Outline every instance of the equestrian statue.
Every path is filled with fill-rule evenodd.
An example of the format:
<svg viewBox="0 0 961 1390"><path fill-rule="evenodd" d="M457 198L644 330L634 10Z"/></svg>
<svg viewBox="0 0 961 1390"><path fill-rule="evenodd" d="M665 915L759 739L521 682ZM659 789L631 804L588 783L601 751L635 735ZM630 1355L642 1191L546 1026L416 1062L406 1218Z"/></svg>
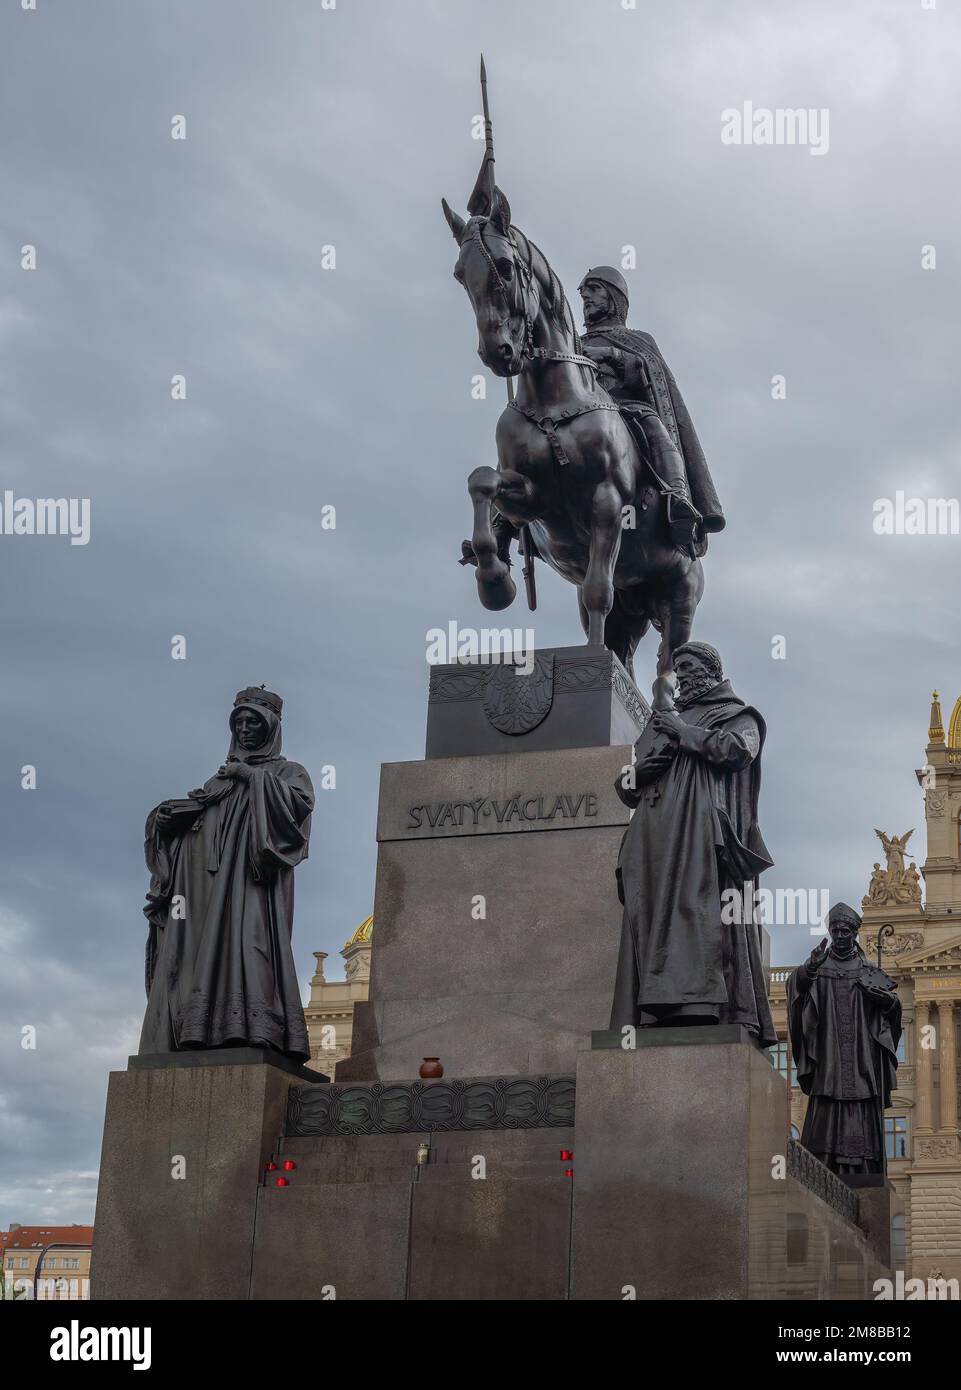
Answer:
<svg viewBox="0 0 961 1390"><path fill-rule="evenodd" d="M508 379L508 403L496 427L498 467L478 466L467 480L473 507L473 536L463 544L462 563L475 565L480 601L489 610L502 610L515 600L516 590L511 574L511 543L517 540L523 553L529 605L536 606L532 563L537 556L578 588L580 617L590 645L607 645L633 677L634 650L651 624L660 635L654 708L670 707L674 682L671 652L689 640L704 581L702 563L709 532L723 529L724 519L705 460L678 388L652 337L626 329L627 286L618 272L603 266L589 271L580 287L589 331L583 344L561 283L545 256L512 221L508 199L495 182L492 129L482 57L481 80L485 126L485 153L464 220L442 199L444 214L460 250L453 274L466 291L477 319L479 357L495 375Z"/></svg>

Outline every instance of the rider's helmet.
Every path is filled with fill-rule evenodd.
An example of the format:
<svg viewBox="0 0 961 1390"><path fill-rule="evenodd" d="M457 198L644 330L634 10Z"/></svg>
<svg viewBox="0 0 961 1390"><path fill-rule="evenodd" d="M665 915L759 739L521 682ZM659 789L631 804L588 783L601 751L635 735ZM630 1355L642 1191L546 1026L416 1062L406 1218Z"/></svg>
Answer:
<svg viewBox="0 0 961 1390"><path fill-rule="evenodd" d="M579 285L580 290L588 280L598 280L618 290L625 298L629 298L628 286L624 276L615 268L604 265L590 268L586 273Z"/></svg>
<svg viewBox="0 0 961 1390"><path fill-rule="evenodd" d="M615 267L605 266L597 266L589 269L579 285L579 291L590 280L596 280L602 282L609 291L616 315L622 322L626 322L629 301L628 286L624 277Z"/></svg>

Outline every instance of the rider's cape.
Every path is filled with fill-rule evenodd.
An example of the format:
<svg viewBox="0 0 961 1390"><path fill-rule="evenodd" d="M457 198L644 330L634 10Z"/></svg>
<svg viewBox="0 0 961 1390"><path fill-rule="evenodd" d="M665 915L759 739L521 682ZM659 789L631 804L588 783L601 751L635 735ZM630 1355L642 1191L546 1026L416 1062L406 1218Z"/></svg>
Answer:
<svg viewBox="0 0 961 1390"><path fill-rule="evenodd" d="M725 525L724 514L701 446L692 421L674 376L650 334L626 328L608 327L591 333L591 337L606 339L615 347L641 358L646 368L657 412L684 459L693 501L703 518L703 529L707 532L720 531ZM629 415L624 416L630 425Z"/></svg>

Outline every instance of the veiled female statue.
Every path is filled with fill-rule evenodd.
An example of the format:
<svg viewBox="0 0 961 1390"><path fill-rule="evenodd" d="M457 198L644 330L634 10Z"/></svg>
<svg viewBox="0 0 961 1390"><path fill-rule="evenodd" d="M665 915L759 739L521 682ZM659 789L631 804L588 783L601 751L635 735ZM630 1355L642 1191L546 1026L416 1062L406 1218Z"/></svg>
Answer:
<svg viewBox="0 0 961 1390"><path fill-rule="evenodd" d="M182 800L161 802L147 817L144 851L151 878L144 911L149 923L146 965L147 1006L139 1048L141 1054L238 1046L272 1048L293 1059L307 1060L310 1051L291 945L294 867L306 857L314 797L310 778L303 767L281 756L282 700L263 688L248 688L237 695L229 721L231 741L226 761L204 785Z"/></svg>

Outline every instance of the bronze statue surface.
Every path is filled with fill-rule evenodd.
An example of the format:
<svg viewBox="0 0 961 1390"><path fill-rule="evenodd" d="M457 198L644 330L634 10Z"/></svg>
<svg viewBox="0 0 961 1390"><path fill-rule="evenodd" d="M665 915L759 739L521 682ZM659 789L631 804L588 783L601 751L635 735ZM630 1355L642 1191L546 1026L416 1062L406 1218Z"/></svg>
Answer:
<svg viewBox="0 0 961 1390"><path fill-rule="evenodd" d="M310 1051L291 945L294 867L307 856L314 793L305 768L281 756L282 700L270 691L252 687L238 693L230 718L231 742L227 758L214 775L184 799L160 803L147 817L144 854L152 876L144 910L149 926L146 966L147 1005L139 1048L140 1055L232 1046L272 1048L293 1059L307 1060Z"/></svg>
<svg viewBox="0 0 961 1390"><path fill-rule="evenodd" d="M670 705L671 652L689 638L704 582L701 562L709 531L724 525L716 493L679 392L656 348L645 341L633 354L646 360L651 384L650 399L617 400L603 384L614 385L616 372L598 372L605 364L599 324L592 344L583 345L562 285L544 254L513 222L509 202L494 180L493 143L482 60L482 78L487 142L479 175L463 219L443 201L444 212L459 249L454 275L467 293L477 320L479 357L494 374L509 380L509 400L496 428L497 467L479 466L467 482L474 509L473 536L464 546L463 562L474 564L481 603L496 611L512 604L516 591L510 571L510 542L522 538L529 600L534 604L530 570L535 554L577 587L580 615L589 643L609 646L632 674L635 647L651 624L660 634L654 704Z"/></svg>
<svg viewBox="0 0 961 1390"><path fill-rule="evenodd" d="M737 696L724 676L718 652L705 643L692 642L674 651L679 690L675 710L656 710L635 748L636 763L617 784L618 796L635 811L618 856L617 876L624 916L610 1028L724 1024L742 1024L762 1048L776 1043L761 961L760 930L753 911L756 877L772 864L758 825L761 756L766 730L761 715Z"/></svg>
<svg viewBox="0 0 961 1390"><path fill-rule="evenodd" d="M788 1016L791 1044L800 1089L809 1099L801 1137L802 1144L834 1172L855 1175L884 1173L886 1166L883 1113L890 1104L897 1074L897 1049L901 1034L901 1005L894 980L867 960L856 941L862 918L844 903L833 906L828 916L829 935L813 950L807 962L797 967L787 981Z"/></svg>
<svg viewBox="0 0 961 1390"><path fill-rule="evenodd" d="M583 351L598 365L598 382L618 403L634 429L643 432L650 457L656 456L656 471L664 492L671 497L672 539L683 544L684 531L675 529L687 522L704 534L724 529L725 519L702 448L676 380L652 336L626 327L630 293L625 278L615 267L599 266L588 269L579 288L584 310L585 332L582 336ZM660 432L650 424L653 416L665 426L677 448L669 451L659 448Z"/></svg>

